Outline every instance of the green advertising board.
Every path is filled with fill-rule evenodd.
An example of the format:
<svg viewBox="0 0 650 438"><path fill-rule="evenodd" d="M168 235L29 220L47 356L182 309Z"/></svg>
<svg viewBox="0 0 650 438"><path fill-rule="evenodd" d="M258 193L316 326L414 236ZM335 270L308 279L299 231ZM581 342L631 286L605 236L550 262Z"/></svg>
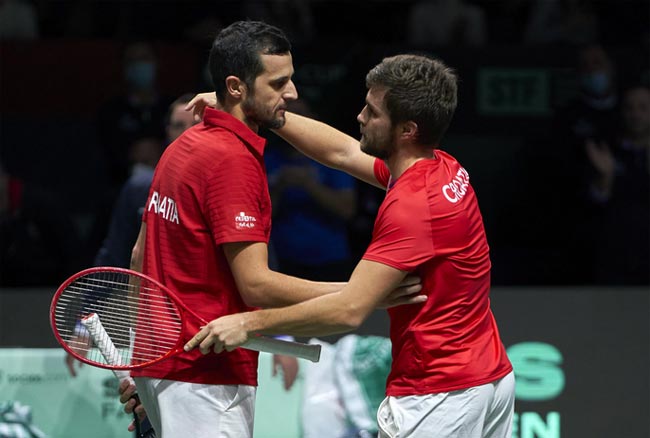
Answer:
<svg viewBox="0 0 650 438"><path fill-rule="evenodd" d="M117 380L111 371L85 365L80 367L75 378L70 376L64 363L65 352L61 349L42 349L0 348L0 402L10 402L31 408L31 423L50 438L130 438L134 435L126 431L132 417L124 413L118 399ZM299 436L298 412L302 390L302 380L300 376L290 391L283 390L281 376L272 376L271 354L261 353L259 363L259 386L257 396L254 438L290 438Z"/></svg>

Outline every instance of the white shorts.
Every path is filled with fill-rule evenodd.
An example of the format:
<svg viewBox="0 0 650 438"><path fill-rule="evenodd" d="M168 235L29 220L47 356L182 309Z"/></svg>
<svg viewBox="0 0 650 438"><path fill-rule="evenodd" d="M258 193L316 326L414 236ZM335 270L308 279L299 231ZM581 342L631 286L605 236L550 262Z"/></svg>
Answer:
<svg viewBox="0 0 650 438"><path fill-rule="evenodd" d="M245 385L209 385L140 377L134 379L141 400L158 438L178 438L182 437L205 438L253 438L253 429L256 387Z"/></svg>
<svg viewBox="0 0 650 438"><path fill-rule="evenodd" d="M378 411L379 438L428 438L437 437L470 438L508 438L512 436L512 426L514 410L515 390L514 372L510 373L499 380L487 384L456 391L417 396L387 397L381 404Z"/></svg>

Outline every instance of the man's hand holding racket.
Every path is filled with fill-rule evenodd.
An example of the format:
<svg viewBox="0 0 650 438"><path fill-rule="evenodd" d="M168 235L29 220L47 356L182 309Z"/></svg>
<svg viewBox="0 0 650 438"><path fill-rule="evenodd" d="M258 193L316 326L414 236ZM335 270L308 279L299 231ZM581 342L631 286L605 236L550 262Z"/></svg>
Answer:
<svg viewBox="0 0 650 438"><path fill-rule="evenodd" d="M141 423L146 417L146 413L144 407L134 395L137 393L135 384L126 380L120 382L119 389L120 401L124 406L124 411L128 414L133 415L134 411ZM132 432L136 430L135 420L134 419L128 427L128 430Z"/></svg>

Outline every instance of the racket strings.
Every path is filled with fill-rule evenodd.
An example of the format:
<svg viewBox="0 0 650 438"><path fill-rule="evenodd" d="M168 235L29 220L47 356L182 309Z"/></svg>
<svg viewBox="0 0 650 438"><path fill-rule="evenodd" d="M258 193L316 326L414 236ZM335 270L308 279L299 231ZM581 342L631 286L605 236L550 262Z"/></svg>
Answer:
<svg viewBox="0 0 650 438"><path fill-rule="evenodd" d="M120 272L99 271L87 274L76 279L63 290L56 304L54 315L56 328L64 342L77 354L92 362L105 365L107 350L112 355L111 366L127 366L147 363L160 358L175 348L182 331L181 318L177 307L159 287L142 278ZM96 320L92 318L92 325L88 325L90 315L96 315Z"/></svg>

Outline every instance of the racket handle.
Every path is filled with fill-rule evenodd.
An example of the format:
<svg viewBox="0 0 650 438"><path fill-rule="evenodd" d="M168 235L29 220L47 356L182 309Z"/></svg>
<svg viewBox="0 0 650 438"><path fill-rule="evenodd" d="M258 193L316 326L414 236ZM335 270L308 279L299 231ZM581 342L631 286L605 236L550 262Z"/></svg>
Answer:
<svg viewBox="0 0 650 438"><path fill-rule="evenodd" d="M130 377L130 373L128 371L120 370L113 370L114 374L118 379L120 383L124 381L125 380L129 381L129 384L134 384L134 380Z"/></svg>
<svg viewBox="0 0 650 438"><path fill-rule="evenodd" d="M133 420L135 428L135 433L137 438L142 438L146 436L156 436L154 435L147 435L147 431L152 428L147 418L141 423L137 413L136 413L134 407L133 416ZM120 370L113 370L114 374L118 379L120 383L125 380L129 381L129 384L135 384L133 379L128 371ZM130 397L136 401L136 406L142 403L137 392Z"/></svg>
<svg viewBox="0 0 650 438"><path fill-rule="evenodd" d="M313 362L318 362L320 358L321 346L317 344L309 344L287 341L261 336L257 336L250 339L242 345L243 348L268 353L292 356L309 360Z"/></svg>

